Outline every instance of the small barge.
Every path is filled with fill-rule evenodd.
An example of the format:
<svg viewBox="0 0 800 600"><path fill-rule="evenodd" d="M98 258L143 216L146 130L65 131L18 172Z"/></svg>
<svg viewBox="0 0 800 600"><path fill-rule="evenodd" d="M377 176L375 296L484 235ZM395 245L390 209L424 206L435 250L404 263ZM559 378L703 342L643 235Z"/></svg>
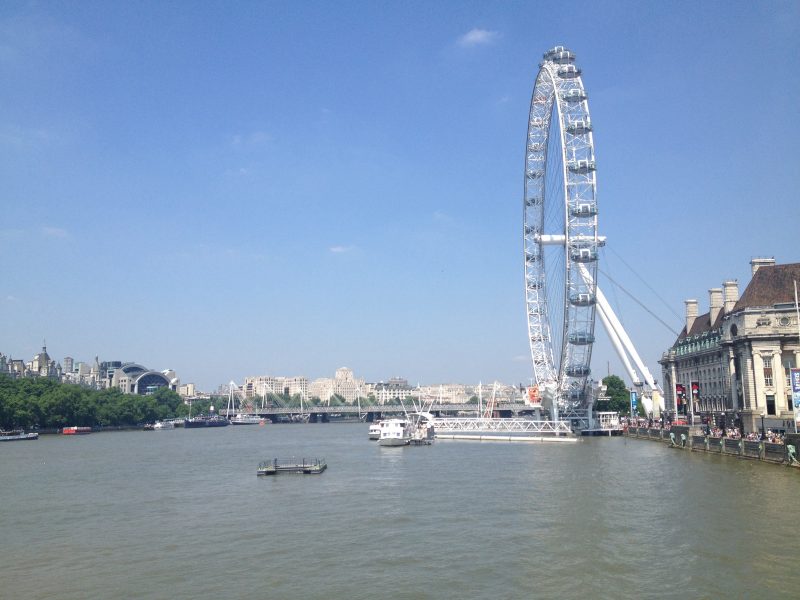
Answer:
<svg viewBox="0 0 800 600"><path fill-rule="evenodd" d="M275 475L283 473L304 474L320 474L327 469L327 465L324 459L312 458L302 458L299 463L296 459L281 459L275 458L270 460L261 462L258 467L257 472L257 476Z"/></svg>

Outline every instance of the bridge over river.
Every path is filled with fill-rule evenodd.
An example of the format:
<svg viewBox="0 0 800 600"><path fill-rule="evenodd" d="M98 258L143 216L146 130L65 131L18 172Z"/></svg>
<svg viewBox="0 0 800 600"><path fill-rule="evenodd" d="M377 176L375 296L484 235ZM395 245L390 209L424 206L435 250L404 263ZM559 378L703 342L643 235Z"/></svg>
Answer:
<svg viewBox="0 0 800 600"><path fill-rule="evenodd" d="M267 408L258 408L248 411L231 410L227 409L221 410L221 414L230 417L236 414L254 415L275 422L301 420L307 420L311 422L327 422L340 419L356 419L372 422L388 416L404 415L409 410L400 405L379 405L363 406L351 405L329 406L325 405L309 406L305 405L301 407L285 407L275 406ZM466 404L433 404L427 411L437 417L463 415L477 416L479 411L478 406ZM525 414L532 414L536 408L523 403L498 403L493 412L494 416L508 418Z"/></svg>

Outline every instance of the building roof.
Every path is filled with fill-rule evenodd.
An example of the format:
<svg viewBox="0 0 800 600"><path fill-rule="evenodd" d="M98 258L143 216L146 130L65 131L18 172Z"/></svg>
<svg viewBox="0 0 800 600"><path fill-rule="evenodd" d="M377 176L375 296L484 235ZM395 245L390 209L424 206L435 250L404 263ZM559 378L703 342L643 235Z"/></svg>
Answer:
<svg viewBox="0 0 800 600"><path fill-rule="evenodd" d="M782 303L794 303L794 282L797 281L800 285L800 263L761 266L756 272L742 295L734 307L732 313L746 308L763 307L770 307Z"/></svg>
<svg viewBox="0 0 800 600"><path fill-rule="evenodd" d="M697 316L694 321L691 328L687 334L686 326L684 326L675 342L676 344L685 338L688 337L699 335L705 332L717 329L721 326L721 322L724 315L724 311L720 310L714 322L710 323L710 312Z"/></svg>

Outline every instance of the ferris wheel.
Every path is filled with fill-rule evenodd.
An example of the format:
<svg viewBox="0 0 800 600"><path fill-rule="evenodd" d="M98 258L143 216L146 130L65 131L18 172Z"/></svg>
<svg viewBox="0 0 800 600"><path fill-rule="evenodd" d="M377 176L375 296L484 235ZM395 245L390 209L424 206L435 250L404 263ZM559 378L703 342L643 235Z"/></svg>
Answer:
<svg viewBox="0 0 800 600"><path fill-rule="evenodd" d="M591 357L594 340L598 249L603 240L597 233L596 171L592 129L587 98L574 54L563 46L556 46L544 54L535 83L531 100L526 148L523 223L524 241L525 289L529 340L535 382L539 390L549 390L556 419L559 410L582 406L587 399Z"/></svg>

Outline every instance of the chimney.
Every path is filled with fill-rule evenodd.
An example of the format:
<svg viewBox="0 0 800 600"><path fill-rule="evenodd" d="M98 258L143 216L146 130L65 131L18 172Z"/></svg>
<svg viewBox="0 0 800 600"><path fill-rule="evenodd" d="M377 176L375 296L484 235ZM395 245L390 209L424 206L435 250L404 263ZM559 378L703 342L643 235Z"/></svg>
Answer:
<svg viewBox="0 0 800 600"><path fill-rule="evenodd" d="M727 280L723 282L724 294L724 310L725 314L731 313L735 305L739 298L738 281L736 280Z"/></svg>
<svg viewBox="0 0 800 600"><path fill-rule="evenodd" d="M698 313L698 301L695 299L685 300L686 310L686 331L688 335L694 322L697 317Z"/></svg>
<svg viewBox="0 0 800 600"><path fill-rule="evenodd" d="M723 292L721 288L713 288L709 290L709 306L710 310L709 312L710 324L713 325L723 307Z"/></svg>
<svg viewBox="0 0 800 600"><path fill-rule="evenodd" d="M775 265L775 258L753 258L750 262L753 277L761 266L770 266Z"/></svg>

